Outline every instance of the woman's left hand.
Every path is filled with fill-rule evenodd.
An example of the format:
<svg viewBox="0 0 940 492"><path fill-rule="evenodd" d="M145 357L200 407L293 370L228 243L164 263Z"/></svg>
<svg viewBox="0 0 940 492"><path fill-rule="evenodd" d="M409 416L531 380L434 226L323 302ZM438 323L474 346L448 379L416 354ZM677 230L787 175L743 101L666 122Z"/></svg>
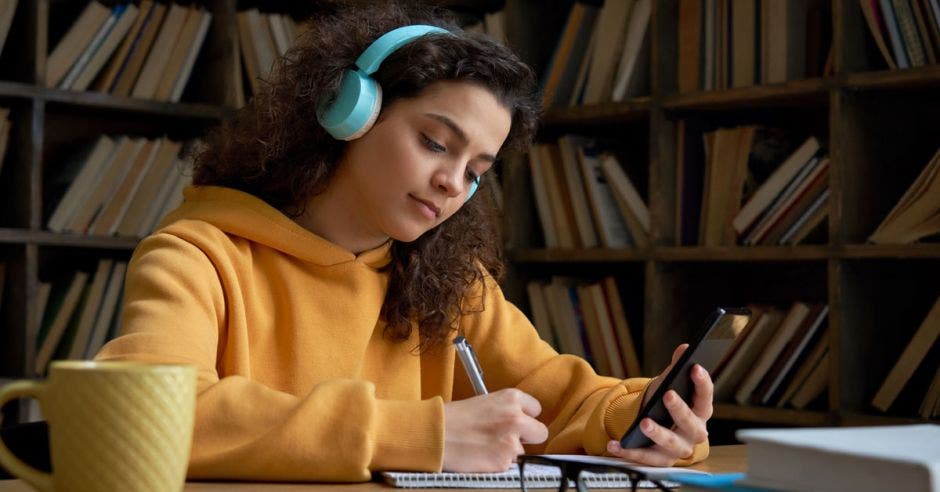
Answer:
<svg viewBox="0 0 940 492"><path fill-rule="evenodd" d="M647 448L625 449L621 447L618 441L613 440L608 443L607 450L611 455L636 463L657 466L673 466L678 460L687 458L692 455L694 445L706 442L708 434L706 424L712 413L713 383L707 371L697 363L691 370L691 377L695 387L691 408L673 389L667 392L662 399L674 422L673 428L665 428L649 418L644 418L640 425L641 431L655 443ZM688 344L681 344L674 352L671 363L648 387L643 404L654 394L662 380L683 353L688 348Z"/></svg>

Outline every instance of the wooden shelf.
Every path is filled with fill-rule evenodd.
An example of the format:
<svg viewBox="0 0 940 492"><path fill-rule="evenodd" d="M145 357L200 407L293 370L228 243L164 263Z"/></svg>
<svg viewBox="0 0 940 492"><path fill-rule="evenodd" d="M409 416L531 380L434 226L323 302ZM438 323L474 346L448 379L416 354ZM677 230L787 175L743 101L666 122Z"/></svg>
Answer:
<svg viewBox="0 0 940 492"><path fill-rule="evenodd" d="M940 88L940 65L929 65L910 69L854 73L847 74L843 85L848 88L867 89L908 89L929 87Z"/></svg>
<svg viewBox="0 0 940 492"><path fill-rule="evenodd" d="M651 256L649 250L592 248L594 249L523 249L506 251L511 262L522 263L573 263L636 262L648 260Z"/></svg>
<svg viewBox="0 0 940 492"><path fill-rule="evenodd" d="M832 414L824 412L800 410L785 408L777 408L750 406L743 406L725 403L717 403L713 418L719 419L799 426L821 426L834 424L836 420Z"/></svg>
<svg viewBox="0 0 940 492"><path fill-rule="evenodd" d="M852 412L843 412L840 416L840 421L841 425L856 426L887 425L905 425L909 424L937 422L936 420L926 419L915 417L902 417L882 415L868 415Z"/></svg>
<svg viewBox="0 0 940 492"><path fill-rule="evenodd" d="M800 245L798 246L713 247L659 247L654 249L654 259L662 261L805 261L824 260L832 255L828 246L810 245Z"/></svg>
<svg viewBox="0 0 940 492"><path fill-rule="evenodd" d="M576 125L586 125L620 123L635 121L644 121L648 118L652 100L649 96L618 103L605 103L554 109L547 112L544 118L543 126L550 127Z"/></svg>
<svg viewBox="0 0 940 492"><path fill-rule="evenodd" d="M48 231L36 231L24 229L8 228L0 228L0 243L20 243L33 244L41 246L59 246L100 249L123 250L133 250L139 242L138 238L95 236L57 233Z"/></svg>
<svg viewBox="0 0 940 492"><path fill-rule="evenodd" d="M215 105L196 103L182 103L162 102L87 91L81 92L52 89L43 89L39 91L38 97L48 102L77 107L92 109L103 109L119 111L145 113L171 117L194 118L210 120L220 120L235 110L233 109Z"/></svg>
<svg viewBox="0 0 940 492"><path fill-rule="evenodd" d="M879 259L907 259L911 258L922 259L940 259L940 243L925 243L923 244L899 245L848 245L843 248L843 253L839 256L849 259L862 259L866 258Z"/></svg>
<svg viewBox="0 0 940 492"><path fill-rule="evenodd" d="M794 81L778 84L752 86L719 91L709 91L667 96L663 98L662 105L665 109L682 110L703 109L707 110L748 109L756 107L765 107L811 105L828 102L828 91L832 84L832 79L815 78Z"/></svg>
<svg viewBox="0 0 940 492"><path fill-rule="evenodd" d="M35 98L38 94L38 89L35 85L9 81L0 81L0 97L32 98Z"/></svg>

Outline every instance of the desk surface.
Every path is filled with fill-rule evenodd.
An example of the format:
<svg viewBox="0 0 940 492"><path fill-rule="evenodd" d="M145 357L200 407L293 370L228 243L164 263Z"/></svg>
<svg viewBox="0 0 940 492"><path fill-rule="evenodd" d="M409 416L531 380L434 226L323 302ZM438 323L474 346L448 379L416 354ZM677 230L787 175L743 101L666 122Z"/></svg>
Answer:
<svg viewBox="0 0 940 492"><path fill-rule="evenodd" d="M201 491L258 492L263 491L290 492L311 491L324 492L334 490L348 492L373 492L398 490L379 482L372 482L352 484L304 484L225 482L218 483L206 482L188 482L185 488L186 492ZM746 471L746 446L742 445L718 446L711 448L710 457L705 461L692 466L692 468L712 473L737 472ZM32 488L20 480L2 480L0 484L0 492L31 492ZM504 492L508 489L500 489Z"/></svg>

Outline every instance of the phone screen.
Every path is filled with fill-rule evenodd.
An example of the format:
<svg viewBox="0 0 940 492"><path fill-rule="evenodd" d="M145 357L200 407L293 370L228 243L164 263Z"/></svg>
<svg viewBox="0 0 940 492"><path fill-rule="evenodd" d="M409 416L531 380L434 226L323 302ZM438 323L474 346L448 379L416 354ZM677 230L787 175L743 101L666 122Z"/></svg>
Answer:
<svg viewBox="0 0 940 492"><path fill-rule="evenodd" d="M664 394L669 390L675 390L682 399L689 403L694 392L694 385L691 380L690 370L695 364L699 364L711 374L733 345L736 339L744 330L750 318L750 311L743 308L717 308L707 319L702 330L676 363L644 407L640 411L637 417L621 438L621 446L625 448L635 448L648 446L654 444L640 429L639 425L643 418L649 417L667 429L674 424L671 416L662 401Z"/></svg>

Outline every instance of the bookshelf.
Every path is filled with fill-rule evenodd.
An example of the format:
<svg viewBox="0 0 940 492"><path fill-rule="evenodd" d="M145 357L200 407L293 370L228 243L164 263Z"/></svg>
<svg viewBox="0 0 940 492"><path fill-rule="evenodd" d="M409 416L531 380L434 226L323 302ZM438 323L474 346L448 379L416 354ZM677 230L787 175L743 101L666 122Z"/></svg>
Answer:
<svg viewBox="0 0 940 492"><path fill-rule="evenodd" d="M298 20L316 13L317 2L230 0L171 0L179 5L201 7L212 14L209 29L180 102L163 102L90 91L79 92L46 87L45 78L48 55L86 7L89 1L19 0L0 60L0 107L9 108L12 125L11 139L0 175L0 192L7 198L0 214L0 262L6 264L0 308L0 378L24 378L39 377L35 369L38 325L43 313L35 306L41 283L78 270L93 272L99 259L127 261L138 242L137 238L49 232L45 223L58 198L48 196L48 188L67 159L100 135L126 135L154 139L165 135L175 141L192 140L237 113L236 87L243 83L238 40L237 12L253 8L287 14ZM473 20L502 7L503 0L447 0L430 2L452 10L462 20ZM5 423L16 420L23 412L16 404L3 409ZM109 9L124 2L116 0L98 0ZM170 0L157 0L166 5Z"/></svg>
<svg viewBox="0 0 940 492"><path fill-rule="evenodd" d="M510 160L503 172L505 214L503 232L510 264L506 295L527 310L526 281L564 274L587 279L616 276L645 374L653 375L665 367L675 345L690 338L713 306L766 303L780 306L798 300L829 304L827 344L831 355L826 393L803 410L718 403L714 418L742 425L835 425L884 424L922 421L915 402L927 390L923 374L936 369L936 346L927 359L931 368L915 373L917 394L903 390L895 406L887 414L872 408L870 400L940 293L940 245L935 238L911 245L874 245L865 241L940 146L940 64L890 71L872 40L857 0L809 0L809 5L820 13L832 40L831 73L766 85L680 93L677 69L679 0L654 1L650 24L650 95L617 102L551 109L546 112L539 140L550 141L565 134L618 139L635 151L624 166L646 200L652 217L651 246L643 248L544 249L526 158ZM679 246L676 230L678 120L700 121L709 129L750 123L809 128L829 151L831 171L828 179L831 207L824 239L794 246ZM538 70L544 69L566 20L563 14L532 13L533 2L506 2L509 38ZM554 2L552 9L566 13L573 2ZM526 15L542 23L533 29L518 19Z"/></svg>

